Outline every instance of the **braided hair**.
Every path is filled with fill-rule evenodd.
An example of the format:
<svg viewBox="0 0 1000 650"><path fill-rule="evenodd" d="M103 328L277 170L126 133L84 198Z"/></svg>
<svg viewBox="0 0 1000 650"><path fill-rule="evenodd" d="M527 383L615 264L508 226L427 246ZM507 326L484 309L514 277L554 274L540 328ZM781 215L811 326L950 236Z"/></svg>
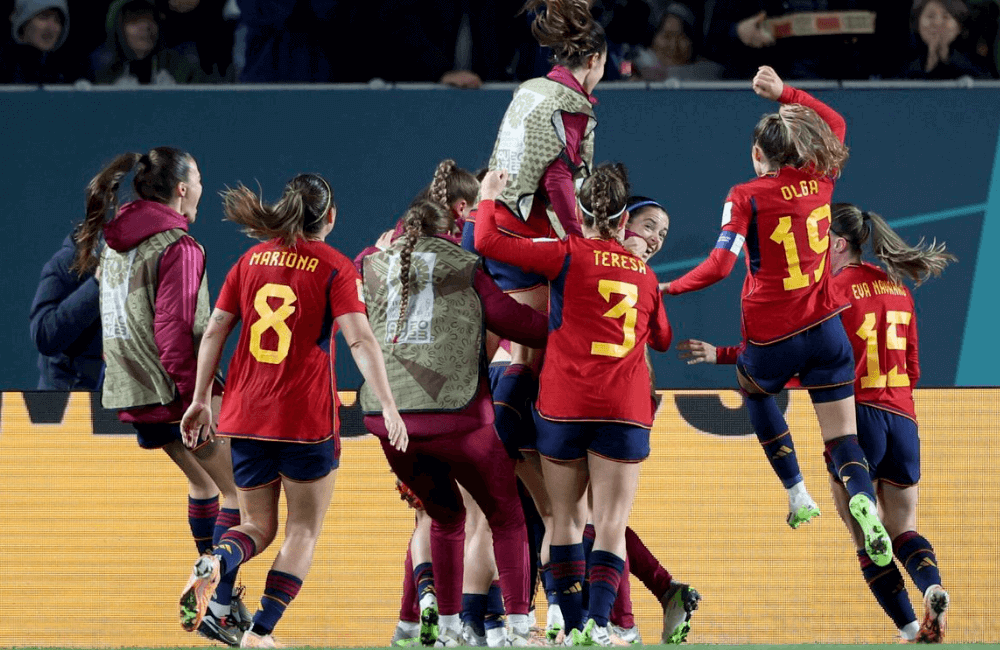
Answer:
<svg viewBox="0 0 1000 650"><path fill-rule="evenodd" d="M454 227L454 214L448 209L435 201L418 200L410 207L402 218L404 242L399 252L400 266L399 280L401 289L399 314L394 342L398 341L407 320L410 292L412 254L418 241L422 237L451 232Z"/></svg>
<svg viewBox="0 0 1000 650"><path fill-rule="evenodd" d="M579 192L579 202L582 209L584 225L597 229L601 238L606 240L617 239L618 225L627 205L630 189L627 169L621 162L599 165L584 182Z"/></svg>

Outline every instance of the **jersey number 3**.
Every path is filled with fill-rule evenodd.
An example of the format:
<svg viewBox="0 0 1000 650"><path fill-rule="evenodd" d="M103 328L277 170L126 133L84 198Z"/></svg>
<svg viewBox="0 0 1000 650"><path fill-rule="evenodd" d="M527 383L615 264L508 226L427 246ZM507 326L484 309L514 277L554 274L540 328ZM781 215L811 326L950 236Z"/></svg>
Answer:
<svg viewBox="0 0 1000 650"><path fill-rule="evenodd" d="M884 375L880 365L876 314L871 312L865 314L865 319L856 333L859 337L866 341L866 374L860 379L861 387L866 388L906 387L910 385L909 378L906 372L905 356L901 369L895 365ZM902 311L886 311L886 350L906 350L906 337L898 335L896 325L906 326L911 322L912 312Z"/></svg>
<svg viewBox="0 0 1000 650"><path fill-rule="evenodd" d="M293 305L297 298L291 287L283 284L268 283L258 290L254 299L254 307L260 318L251 325L249 348L253 358L262 363L279 364L288 356L292 333L285 321L297 310ZM277 349L267 349L262 346L262 335L269 330L273 330L277 336ZM282 304L276 309L272 309L268 302L268 298L277 298L282 300Z"/></svg>
<svg viewBox="0 0 1000 650"><path fill-rule="evenodd" d="M605 301L610 302L612 294L623 295L622 299L601 316L615 320L625 317L622 325L624 337L623 342L619 344L600 342L591 342L591 354L595 355L622 358L635 347L636 340L635 331L637 316L638 287L634 284L604 279L599 281L598 290Z"/></svg>

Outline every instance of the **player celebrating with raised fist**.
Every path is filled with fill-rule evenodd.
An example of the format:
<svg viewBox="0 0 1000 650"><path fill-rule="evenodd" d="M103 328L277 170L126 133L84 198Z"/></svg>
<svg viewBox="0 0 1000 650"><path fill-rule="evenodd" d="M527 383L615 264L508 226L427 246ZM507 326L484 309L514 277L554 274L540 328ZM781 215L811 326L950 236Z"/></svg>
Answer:
<svg viewBox="0 0 1000 650"><path fill-rule="evenodd" d="M751 156L757 179L732 187L726 200L720 237L708 259L680 278L664 285L665 292L674 295L702 289L726 277L733 269L739 252L746 243L747 274L742 293L742 325L747 345L737 360L737 379L745 394L751 421L773 467L789 491L789 524L794 527L820 513L804 487L794 455L784 453L791 443L788 427L773 398L796 373L813 401L826 450L850 495L850 510L862 529L868 554L879 567L891 562L892 545L875 509L875 493L864 452L858 442L854 405L854 360L849 341L837 315L848 306L830 287L829 251L830 201L835 182L849 155L844 143L846 123L837 112L803 91L785 85L772 68L762 66L752 82L756 94L783 104L776 113L766 114L755 127Z"/></svg>

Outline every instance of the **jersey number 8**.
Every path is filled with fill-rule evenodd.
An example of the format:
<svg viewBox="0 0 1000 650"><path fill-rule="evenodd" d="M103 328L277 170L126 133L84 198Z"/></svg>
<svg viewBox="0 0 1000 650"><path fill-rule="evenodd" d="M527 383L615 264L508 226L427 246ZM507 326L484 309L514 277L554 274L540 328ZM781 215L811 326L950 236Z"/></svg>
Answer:
<svg viewBox="0 0 1000 650"><path fill-rule="evenodd" d="M259 319L251 325L249 349L253 357L260 363L279 364L288 356L292 333L285 321L297 310L292 304L298 299L291 287L283 284L268 283L259 289L255 296L254 303ZM277 348L272 350L262 347L262 335L269 330L273 330L277 336ZM269 297L282 299L282 304L276 309L272 309L268 302Z"/></svg>

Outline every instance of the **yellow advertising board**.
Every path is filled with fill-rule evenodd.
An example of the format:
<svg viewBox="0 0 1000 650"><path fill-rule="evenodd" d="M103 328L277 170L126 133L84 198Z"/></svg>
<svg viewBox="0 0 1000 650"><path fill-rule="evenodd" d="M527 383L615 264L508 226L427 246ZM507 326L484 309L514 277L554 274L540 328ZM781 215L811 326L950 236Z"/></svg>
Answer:
<svg viewBox="0 0 1000 650"><path fill-rule="evenodd" d="M0 411L0 636L8 646L205 646L211 643L179 629L176 602L196 553L187 524L185 479L162 452L140 450L130 432L99 411L91 393L2 393ZM749 428L739 394L732 391L665 391L630 523L675 577L696 587L705 598L693 621L690 643L878 643L892 641L896 631L866 588L846 529L838 519L829 494L818 428L806 393L794 392L782 398L806 480L824 515L796 531L785 525L786 497ZM948 642L997 641L1000 629L995 603L1000 577L997 524L1000 519L1000 389L925 389L917 393L923 456L919 531L934 544L945 585L952 597ZM397 618L406 544L412 529L412 515L400 501L379 445L368 435L347 436L334 497L310 575L275 632L286 645L386 646ZM659 637L661 611L652 596L633 578L634 611L643 636L652 643ZM251 609L260 596L265 574L283 538L240 570ZM345 434L359 434L353 393L345 395ZM922 613L917 592L906 578L916 612ZM544 622L544 596L537 597L538 615Z"/></svg>

